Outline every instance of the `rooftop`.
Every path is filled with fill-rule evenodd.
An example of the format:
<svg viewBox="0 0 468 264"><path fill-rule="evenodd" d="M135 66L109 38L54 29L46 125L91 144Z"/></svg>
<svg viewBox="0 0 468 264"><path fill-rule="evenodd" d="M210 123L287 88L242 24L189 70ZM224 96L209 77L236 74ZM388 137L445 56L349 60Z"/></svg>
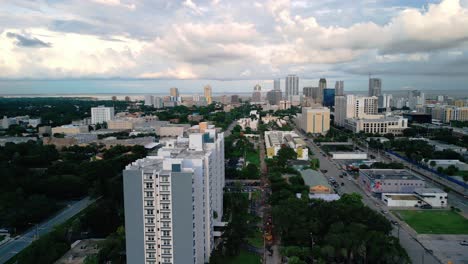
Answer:
<svg viewBox="0 0 468 264"><path fill-rule="evenodd" d="M406 170L390 169L362 169L364 170L360 170L360 172L373 179L392 179L411 180L421 180L421 179L410 172Z"/></svg>
<svg viewBox="0 0 468 264"><path fill-rule="evenodd" d="M329 188L332 188L323 174L317 171L311 169L307 169L305 170L300 171L302 178L304 179L305 185L307 185L310 187L320 185L325 186Z"/></svg>
<svg viewBox="0 0 468 264"><path fill-rule="evenodd" d="M385 196L389 197L394 200L419 200L416 196L412 195L408 195L394 194L386 194Z"/></svg>
<svg viewBox="0 0 468 264"><path fill-rule="evenodd" d="M415 188L414 191L415 193L422 194L435 194L446 193L446 192L438 188Z"/></svg>

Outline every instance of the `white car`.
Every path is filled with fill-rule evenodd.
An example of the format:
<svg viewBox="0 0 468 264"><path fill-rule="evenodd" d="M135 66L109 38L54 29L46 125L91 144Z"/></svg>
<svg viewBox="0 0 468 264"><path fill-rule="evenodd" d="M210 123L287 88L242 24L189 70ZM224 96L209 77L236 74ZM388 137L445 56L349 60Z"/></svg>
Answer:
<svg viewBox="0 0 468 264"><path fill-rule="evenodd" d="M464 246L468 246L468 241L466 240L464 240L460 242L460 245Z"/></svg>

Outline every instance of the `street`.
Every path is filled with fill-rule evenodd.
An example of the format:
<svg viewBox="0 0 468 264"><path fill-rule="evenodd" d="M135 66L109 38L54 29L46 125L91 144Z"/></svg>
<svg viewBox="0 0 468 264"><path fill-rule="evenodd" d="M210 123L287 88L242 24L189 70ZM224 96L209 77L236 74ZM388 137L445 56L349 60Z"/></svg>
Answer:
<svg viewBox="0 0 468 264"><path fill-rule="evenodd" d="M35 239L37 234L40 236L48 233L52 231L55 226L63 223L77 214L86 208L90 205L95 202L95 199L91 199L88 197L84 198L84 199L70 203L61 211L51 218L33 227L20 236L19 236L7 243L0 247L0 264L4 263L24 249L32 243Z"/></svg>
<svg viewBox="0 0 468 264"><path fill-rule="evenodd" d="M320 169L327 170L326 177L334 177L341 186L338 191L340 195L344 193L359 193L363 198L362 200L365 205L378 212L384 210L379 203L375 199L368 196L362 191L355 180L350 180L346 177L342 178L338 177L344 172L340 169L340 165L326 156L325 158L322 154L322 150L314 143L308 139L306 142L313 153L315 158L318 158L320 162ZM412 230L406 223L400 221L395 217L389 213L383 214L387 219L399 222L401 228L399 228L399 235L400 243L407 252L413 264L439 264L440 262L421 245L415 238L416 234ZM393 235L398 238L398 227L394 225ZM308 138L302 133L295 128L296 133L304 138ZM344 183L343 187L340 183Z"/></svg>

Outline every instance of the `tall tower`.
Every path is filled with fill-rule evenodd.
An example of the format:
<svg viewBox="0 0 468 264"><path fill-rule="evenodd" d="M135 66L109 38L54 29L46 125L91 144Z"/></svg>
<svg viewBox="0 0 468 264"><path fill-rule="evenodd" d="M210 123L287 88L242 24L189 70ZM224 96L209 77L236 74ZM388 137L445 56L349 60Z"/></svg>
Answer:
<svg viewBox="0 0 468 264"><path fill-rule="evenodd" d="M336 96L340 96L344 95L344 81L336 81L335 86L335 94Z"/></svg>
<svg viewBox="0 0 468 264"><path fill-rule="evenodd" d="M285 96L287 100L291 100L292 96L297 95L299 95L299 77L295 75L288 75L286 78L285 83L286 87L285 88Z"/></svg>
<svg viewBox="0 0 468 264"><path fill-rule="evenodd" d="M380 78L369 78L369 85L368 96L377 96L377 97L381 95L381 92L382 82Z"/></svg>
<svg viewBox="0 0 468 264"><path fill-rule="evenodd" d="M261 102L261 86L258 84L254 86L254 90L252 96L252 102L259 103L257 102Z"/></svg>
<svg viewBox="0 0 468 264"><path fill-rule="evenodd" d="M170 89L170 96L175 97L179 97L179 92L178 88L173 87L171 88Z"/></svg>
<svg viewBox="0 0 468 264"><path fill-rule="evenodd" d="M206 85L204 88L204 95L206 99L207 103L207 104L211 104L212 102L212 89L210 85Z"/></svg>
<svg viewBox="0 0 468 264"><path fill-rule="evenodd" d="M280 79L275 79L274 82L274 90L281 90L280 85Z"/></svg>

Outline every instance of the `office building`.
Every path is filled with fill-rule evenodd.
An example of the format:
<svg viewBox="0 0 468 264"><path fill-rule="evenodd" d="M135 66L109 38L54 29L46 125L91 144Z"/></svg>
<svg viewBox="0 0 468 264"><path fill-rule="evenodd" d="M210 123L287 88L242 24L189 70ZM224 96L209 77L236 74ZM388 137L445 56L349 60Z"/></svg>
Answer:
<svg viewBox="0 0 468 264"><path fill-rule="evenodd" d="M361 169L359 172L359 183L361 186L367 193L379 196L383 193L413 193L416 188L424 188L425 184L424 180L416 176L412 173L406 170L386 169Z"/></svg>
<svg viewBox="0 0 468 264"><path fill-rule="evenodd" d="M408 100L409 108L412 109L416 109L417 107L421 107L425 105L425 95L422 91L418 90L413 90L408 92Z"/></svg>
<svg viewBox="0 0 468 264"><path fill-rule="evenodd" d="M174 87L170 88L170 96L174 97L178 97L180 96L178 88Z"/></svg>
<svg viewBox="0 0 468 264"><path fill-rule="evenodd" d="M114 120L114 107L109 107L100 106L96 107L92 107L91 110L91 123L94 124L101 124L110 120Z"/></svg>
<svg viewBox="0 0 468 264"><path fill-rule="evenodd" d="M164 107L164 103L163 98L159 97L154 97L153 105L155 109L156 108L159 109Z"/></svg>
<svg viewBox="0 0 468 264"><path fill-rule="evenodd" d="M327 83L325 78L321 78L319 81L318 88L318 98L316 99L316 103L324 104L323 103L323 92L327 87Z"/></svg>
<svg viewBox="0 0 468 264"><path fill-rule="evenodd" d="M335 104L335 89L328 89L328 88L323 90L323 106L329 107L333 107Z"/></svg>
<svg viewBox="0 0 468 264"><path fill-rule="evenodd" d="M290 109L291 107L291 101L287 100L281 100L279 103L279 110L281 110Z"/></svg>
<svg viewBox="0 0 468 264"><path fill-rule="evenodd" d="M204 88L204 94L207 104L211 104L212 102L212 89L210 85L206 85Z"/></svg>
<svg viewBox="0 0 468 264"><path fill-rule="evenodd" d="M254 87L254 92L253 90L251 102L253 104L257 104L262 102L261 86L258 84L257 83Z"/></svg>
<svg viewBox="0 0 468 264"><path fill-rule="evenodd" d="M372 97L373 96L377 96L377 97L381 95L382 87L382 82L380 78L369 78L369 87L368 96Z"/></svg>
<svg viewBox="0 0 468 264"><path fill-rule="evenodd" d="M239 96L237 95L232 95L231 98L231 104L238 104L240 103L239 98Z"/></svg>
<svg viewBox="0 0 468 264"><path fill-rule="evenodd" d="M357 96L353 95L346 95L346 102L347 100L346 107L347 107L346 112L346 118L364 118L378 114L378 98L374 96L370 97Z"/></svg>
<svg viewBox="0 0 468 264"><path fill-rule="evenodd" d="M344 95L344 81L336 81L335 86L335 94L336 96L340 96Z"/></svg>
<svg viewBox="0 0 468 264"><path fill-rule="evenodd" d="M297 160L308 160L308 149L305 143L302 138L297 135L294 131L265 131L265 142L266 154L268 158L272 158L277 155L278 151L284 146L287 146L293 149L297 154Z"/></svg>
<svg viewBox="0 0 468 264"><path fill-rule="evenodd" d="M418 112L413 112L409 113L403 113L403 117L407 119L408 119L409 124L416 123L432 123L432 118L431 114L424 113Z"/></svg>
<svg viewBox="0 0 468 264"><path fill-rule="evenodd" d="M378 107L381 108L390 108L392 104L392 100L393 96L390 94L384 94L379 96L378 97Z"/></svg>
<svg viewBox="0 0 468 264"><path fill-rule="evenodd" d="M223 213L224 163L224 138L223 133L218 133L215 128L205 123L201 123L191 131L199 131L189 134L188 138L180 138L167 141L165 147L158 150L157 156L150 156L136 161L128 165L123 172L126 245L126 251L127 263L137 264L158 263L193 263L197 264L208 263L214 246L214 237L222 234L213 230L215 226L220 226Z"/></svg>
<svg viewBox="0 0 468 264"><path fill-rule="evenodd" d="M274 85L273 89L275 90L279 90L280 92L281 88L280 83L280 79L275 79L274 81Z"/></svg>
<svg viewBox="0 0 468 264"><path fill-rule="evenodd" d="M85 133L89 132L89 128L86 124L86 126L70 125L69 125L64 125L57 127L53 127L51 130L52 135L57 134L63 134L67 135L76 134Z"/></svg>
<svg viewBox="0 0 468 264"><path fill-rule="evenodd" d="M383 135L389 133L396 135L401 135L404 130L408 128L408 119L401 117L382 117L377 119L361 118L349 118L345 120L345 127L355 133L361 132L379 134Z"/></svg>
<svg viewBox="0 0 468 264"><path fill-rule="evenodd" d="M144 105L147 106L153 106L154 102L154 97L151 95L145 95L144 98Z"/></svg>
<svg viewBox="0 0 468 264"><path fill-rule="evenodd" d="M274 89L267 92L267 100L269 104L274 105L278 105L279 103L282 99L282 94L281 90L278 90Z"/></svg>
<svg viewBox="0 0 468 264"><path fill-rule="evenodd" d="M321 134L323 135L327 133L330 127L330 112L329 108L325 107L302 107L302 113L296 116L296 123L304 132L314 134Z"/></svg>
<svg viewBox="0 0 468 264"><path fill-rule="evenodd" d="M291 100L291 97L295 95L299 95L299 77L295 75L288 75L285 80L285 99L287 100Z"/></svg>

